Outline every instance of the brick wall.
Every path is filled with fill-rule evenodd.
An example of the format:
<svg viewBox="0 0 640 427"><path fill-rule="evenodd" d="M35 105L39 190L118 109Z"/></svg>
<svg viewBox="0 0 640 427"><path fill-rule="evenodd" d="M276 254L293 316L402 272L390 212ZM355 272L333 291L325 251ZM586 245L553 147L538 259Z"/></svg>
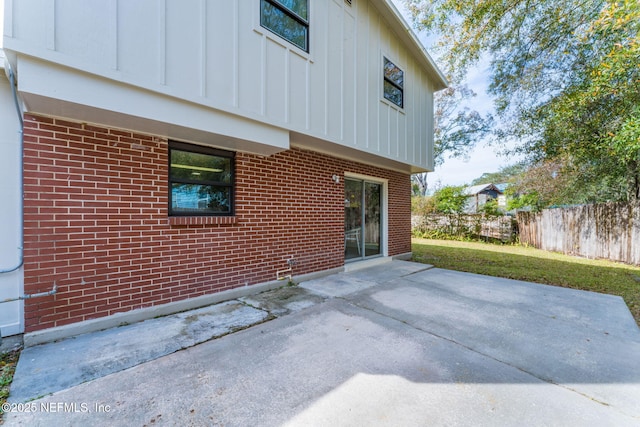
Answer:
<svg viewBox="0 0 640 427"><path fill-rule="evenodd" d="M168 143L166 139L120 130L50 118L26 115L24 133L25 293L45 292L56 282L59 291L54 297L25 300L25 325L28 332L203 295L236 287L275 280L277 271L287 267L286 260L291 257L297 260L294 276L344 265L344 179L337 185L330 177L350 172L389 179L389 256L410 251L410 184L408 175L347 161L308 151L294 149L267 157L236 153L236 215L231 218L168 218Z"/></svg>

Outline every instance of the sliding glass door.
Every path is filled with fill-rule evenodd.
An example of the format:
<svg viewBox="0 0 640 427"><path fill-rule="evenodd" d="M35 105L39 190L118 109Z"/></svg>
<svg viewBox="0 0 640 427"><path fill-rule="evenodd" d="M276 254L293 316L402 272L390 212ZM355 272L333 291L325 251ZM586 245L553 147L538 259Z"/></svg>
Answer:
<svg viewBox="0 0 640 427"><path fill-rule="evenodd" d="M381 213L382 205L381 201L382 191L382 185L378 183L346 177L345 182L345 260L360 259L381 254Z"/></svg>

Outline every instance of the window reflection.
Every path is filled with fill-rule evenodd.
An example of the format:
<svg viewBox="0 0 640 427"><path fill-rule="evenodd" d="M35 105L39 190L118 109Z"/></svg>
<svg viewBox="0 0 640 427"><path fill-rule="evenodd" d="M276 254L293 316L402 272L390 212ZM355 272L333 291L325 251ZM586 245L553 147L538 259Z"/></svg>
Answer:
<svg viewBox="0 0 640 427"><path fill-rule="evenodd" d="M170 184L170 204L169 209L171 215L233 215L233 153L171 141L170 148L169 180Z"/></svg>
<svg viewBox="0 0 640 427"><path fill-rule="evenodd" d="M300 48L308 52L308 4L307 0L261 0L261 25Z"/></svg>
<svg viewBox="0 0 640 427"><path fill-rule="evenodd" d="M384 73L383 92L384 98L402 108L403 104L404 78L404 72L386 57L383 60L383 69Z"/></svg>

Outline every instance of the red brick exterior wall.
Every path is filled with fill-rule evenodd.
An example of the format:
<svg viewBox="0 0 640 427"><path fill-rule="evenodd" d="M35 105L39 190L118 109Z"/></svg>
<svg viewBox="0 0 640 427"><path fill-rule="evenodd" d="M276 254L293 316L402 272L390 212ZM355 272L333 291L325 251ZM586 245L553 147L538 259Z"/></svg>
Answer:
<svg viewBox="0 0 640 427"><path fill-rule="evenodd" d="M168 143L166 139L120 130L31 115L26 115L24 134L25 293L46 292L56 282L59 291L55 296L25 301L25 326L27 332L63 325L131 310L185 299L242 286L275 280L277 271L286 268L289 257L295 258L294 276L344 265L344 173L349 172L388 179L388 253L392 255L410 252L410 179L408 175L308 151L293 149L268 157L236 153L236 216L231 218L168 218ZM342 177L339 184L330 179L333 174Z"/></svg>

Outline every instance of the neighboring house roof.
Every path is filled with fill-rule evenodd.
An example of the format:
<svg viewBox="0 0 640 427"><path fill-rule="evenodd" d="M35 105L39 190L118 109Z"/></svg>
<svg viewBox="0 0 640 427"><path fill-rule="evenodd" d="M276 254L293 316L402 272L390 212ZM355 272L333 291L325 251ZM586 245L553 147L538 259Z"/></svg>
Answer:
<svg viewBox="0 0 640 427"><path fill-rule="evenodd" d="M489 191L491 190L496 191L503 194L503 190L500 190L496 185L492 184L481 184L479 185L478 185L467 187L463 191L465 195L470 196L476 195L484 191Z"/></svg>

